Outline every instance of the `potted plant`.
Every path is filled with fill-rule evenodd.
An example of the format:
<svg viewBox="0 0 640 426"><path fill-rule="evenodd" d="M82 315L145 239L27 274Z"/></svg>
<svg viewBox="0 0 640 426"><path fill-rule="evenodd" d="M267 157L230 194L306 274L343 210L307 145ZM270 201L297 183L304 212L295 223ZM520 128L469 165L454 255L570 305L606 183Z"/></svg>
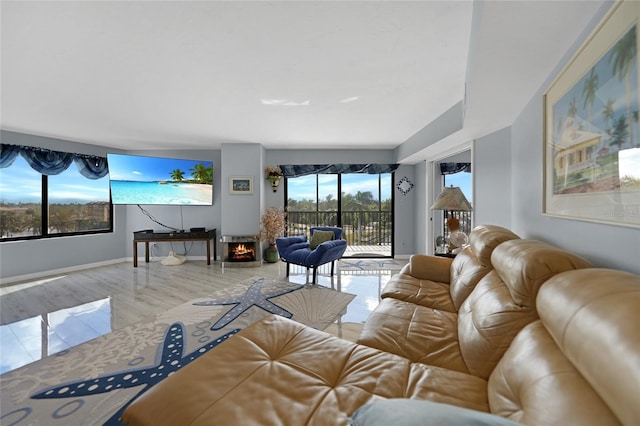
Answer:
<svg viewBox="0 0 640 426"><path fill-rule="evenodd" d="M273 192L276 192L280 182L282 175L282 171L280 167L276 166L274 167L268 166L265 170L266 178L270 183L273 189Z"/></svg>
<svg viewBox="0 0 640 426"><path fill-rule="evenodd" d="M275 243L277 238L284 234L286 223L286 214L282 208L276 207L268 207L261 218L261 239L269 243L264 256L265 261L272 263L277 262L279 257Z"/></svg>

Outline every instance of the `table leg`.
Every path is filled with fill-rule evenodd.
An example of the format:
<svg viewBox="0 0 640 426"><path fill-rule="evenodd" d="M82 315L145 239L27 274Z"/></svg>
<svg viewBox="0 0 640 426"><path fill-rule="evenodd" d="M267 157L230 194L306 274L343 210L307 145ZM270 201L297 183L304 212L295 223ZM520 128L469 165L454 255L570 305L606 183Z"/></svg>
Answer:
<svg viewBox="0 0 640 426"><path fill-rule="evenodd" d="M217 259L217 240L214 232L214 238L212 239L213 249L213 253L214 251L213 258L215 262Z"/></svg>
<svg viewBox="0 0 640 426"><path fill-rule="evenodd" d="M207 251L207 265L209 265L211 264L210 259L210 244L209 240L206 241Z"/></svg>
<svg viewBox="0 0 640 426"><path fill-rule="evenodd" d="M150 260L149 255L149 241L145 242L145 262L148 263L149 263Z"/></svg>
<svg viewBox="0 0 640 426"><path fill-rule="evenodd" d="M135 241L133 241L133 267L137 267L138 266L137 249L137 242Z"/></svg>

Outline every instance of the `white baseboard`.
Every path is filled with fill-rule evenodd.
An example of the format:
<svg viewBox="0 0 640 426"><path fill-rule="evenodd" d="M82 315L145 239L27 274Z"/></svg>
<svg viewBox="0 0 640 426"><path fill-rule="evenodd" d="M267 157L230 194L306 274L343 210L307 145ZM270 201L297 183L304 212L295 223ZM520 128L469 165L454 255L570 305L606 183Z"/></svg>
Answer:
<svg viewBox="0 0 640 426"><path fill-rule="evenodd" d="M22 275L0 278L0 287L9 284L21 281L25 281L39 279L50 276L74 272L91 268L110 265L123 262L128 260L132 262L132 257L126 258L115 259L87 264L79 265L63 268ZM144 262L144 257L142 261Z"/></svg>
<svg viewBox="0 0 640 426"><path fill-rule="evenodd" d="M22 275L0 278L0 287L23 281L37 280L47 277L79 271L96 267L105 266L123 262L128 262L133 266L133 256L123 258L115 259L87 264L71 266L71 267L57 269ZM206 261L206 255L200 256L188 256L187 261ZM154 257L149 260L152 262L159 262L163 257ZM145 263L144 256L138 258L138 264L140 265ZM212 262L216 260L211 257Z"/></svg>

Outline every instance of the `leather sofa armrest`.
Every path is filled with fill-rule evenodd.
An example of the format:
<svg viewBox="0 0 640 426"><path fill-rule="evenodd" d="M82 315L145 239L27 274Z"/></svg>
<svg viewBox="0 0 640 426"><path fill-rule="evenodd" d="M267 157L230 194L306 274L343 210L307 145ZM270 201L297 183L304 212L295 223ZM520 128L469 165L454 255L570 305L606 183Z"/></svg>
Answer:
<svg viewBox="0 0 640 426"><path fill-rule="evenodd" d="M410 257L409 263L403 268L402 272L410 275L415 278L439 282L450 283L452 258L415 254Z"/></svg>

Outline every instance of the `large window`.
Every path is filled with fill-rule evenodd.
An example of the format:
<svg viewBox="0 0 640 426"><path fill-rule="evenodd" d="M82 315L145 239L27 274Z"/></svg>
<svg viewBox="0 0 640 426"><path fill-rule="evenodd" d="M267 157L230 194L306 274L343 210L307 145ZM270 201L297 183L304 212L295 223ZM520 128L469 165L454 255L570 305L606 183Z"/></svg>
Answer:
<svg viewBox="0 0 640 426"><path fill-rule="evenodd" d="M286 205L289 235L309 235L309 228L315 226L339 226L343 228L343 236L349 244L348 256L371 255L392 256L393 224L392 173L369 174L363 173L343 173L341 174L315 174L291 178L287 178L286 193Z"/></svg>
<svg viewBox="0 0 640 426"><path fill-rule="evenodd" d="M80 173L76 164L72 162L65 170L57 174L47 175L34 170L21 155L18 155L8 167L0 168L0 241L27 239L113 231L108 175L95 179L89 179Z"/></svg>

